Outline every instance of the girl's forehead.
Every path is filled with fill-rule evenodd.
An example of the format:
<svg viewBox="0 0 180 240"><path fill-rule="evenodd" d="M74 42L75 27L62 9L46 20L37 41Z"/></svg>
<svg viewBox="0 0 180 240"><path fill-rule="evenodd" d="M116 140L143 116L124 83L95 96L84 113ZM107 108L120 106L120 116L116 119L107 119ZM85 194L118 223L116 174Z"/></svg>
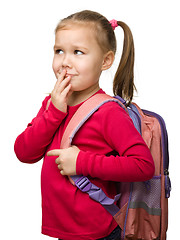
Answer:
<svg viewBox="0 0 180 240"><path fill-rule="evenodd" d="M93 29L95 25L95 23L94 22L82 21L69 21L65 22L63 24L63 22L57 27L57 31L63 29L61 30L66 29L75 29L84 28L88 28L86 27Z"/></svg>
<svg viewBox="0 0 180 240"><path fill-rule="evenodd" d="M58 30L56 33L56 35L59 33L61 33L65 31L74 34L77 32L78 33L84 33L82 32L86 33L90 31L93 32L92 31L91 27L90 30L87 26L83 25L79 25L75 24L76 25L67 24L69 25L66 25L59 29ZM87 27L89 30L89 31L87 31Z"/></svg>
<svg viewBox="0 0 180 240"><path fill-rule="evenodd" d="M76 42L77 41L82 42L86 42L97 43L94 31L91 29L90 29L84 25L77 25L73 26L69 25L58 30L56 33L55 41L57 42L72 41Z"/></svg>

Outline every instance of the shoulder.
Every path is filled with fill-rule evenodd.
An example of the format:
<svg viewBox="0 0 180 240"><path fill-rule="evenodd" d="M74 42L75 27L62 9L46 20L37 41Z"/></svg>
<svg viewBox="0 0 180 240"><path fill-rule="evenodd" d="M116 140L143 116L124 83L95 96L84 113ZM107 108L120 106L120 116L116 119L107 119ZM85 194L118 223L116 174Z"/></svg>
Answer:
<svg viewBox="0 0 180 240"><path fill-rule="evenodd" d="M118 126L118 129L124 130L124 128L128 128L129 129L134 128L134 126L133 122L128 113L120 104L114 101L110 101L105 103L98 109L98 110L96 114L96 119L98 119L99 123L100 124L102 128L106 128L106 129L110 128L111 130L114 128L116 129Z"/></svg>
<svg viewBox="0 0 180 240"><path fill-rule="evenodd" d="M98 111L100 115L101 114L105 117L109 116L124 117L126 118L127 116L129 119L129 116L125 109L118 102L112 100L107 102L106 102L100 107Z"/></svg>
<svg viewBox="0 0 180 240"><path fill-rule="evenodd" d="M129 138L133 139L137 139L137 135L139 139L139 134L134 126L132 120L127 112L116 102L111 101L113 102L108 102L101 106L98 110L96 114L96 119L98 122L99 129L104 138L112 148L118 150L120 144L122 146L125 142L129 142Z"/></svg>
<svg viewBox="0 0 180 240"><path fill-rule="evenodd" d="M119 100L114 97L111 96L107 94L101 89L90 99L89 100L90 104L94 104L94 102L98 103L100 105L99 110L100 112L104 113L108 113L113 110L115 111L126 112L128 111L125 111L125 108L122 103L121 104Z"/></svg>

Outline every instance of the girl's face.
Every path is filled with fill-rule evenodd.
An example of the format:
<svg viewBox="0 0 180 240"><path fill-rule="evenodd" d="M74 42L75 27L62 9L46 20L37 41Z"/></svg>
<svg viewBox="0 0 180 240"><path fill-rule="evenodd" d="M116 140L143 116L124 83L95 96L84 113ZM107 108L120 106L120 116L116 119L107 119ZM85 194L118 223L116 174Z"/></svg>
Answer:
<svg viewBox="0 0 180 240"><path fill-rule="evenodd" d="M94 86L99 86L99 78L103 69L105 69L104 64L104 60L105 56L97 42L93 32L90 27L86 27L81 25L76 26L70 27L57 31L55 38L54 54L53 65L53 70L57 79L61 72L62 72L65 68L67 72L66 77L71 75L71 83L73 91L82 91L86 89L91 88Z"/></svg>

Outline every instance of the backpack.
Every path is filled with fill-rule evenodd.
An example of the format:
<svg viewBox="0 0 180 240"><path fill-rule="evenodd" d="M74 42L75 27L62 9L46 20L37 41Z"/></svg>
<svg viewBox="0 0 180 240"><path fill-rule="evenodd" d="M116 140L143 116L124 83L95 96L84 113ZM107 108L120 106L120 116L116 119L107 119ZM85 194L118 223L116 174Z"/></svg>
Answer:
<svg viewBox="0 0 180 240"><path fill-rule="evenodd" d="M116 102L128 113L137 129L150 149L155 165L155 173L153 178L148 181L142 182L121 182L117 184L119 194L113 199L108 198L101 189L90 182L88 178L84 176L73 176L69 177L71 182L79 188L83 192L89 194L89 197L98 202L112 215L122 230L121 233L121 239L126 240L130 239L149 240L166 240L166 233L168 225L168 198L170 197L171 185L168 172L169 164L168 142L168 138L165 123L162 117L155 113L146 110L142 110L134 103L130 104L130 106L126 107L126 102L119 96L114 97L104 94L96 94L83 103L72 117L63 135L60 148L65 148L70 147L74 136L81 127L88 119L95 112L104 104L110 101Z"/></svg>

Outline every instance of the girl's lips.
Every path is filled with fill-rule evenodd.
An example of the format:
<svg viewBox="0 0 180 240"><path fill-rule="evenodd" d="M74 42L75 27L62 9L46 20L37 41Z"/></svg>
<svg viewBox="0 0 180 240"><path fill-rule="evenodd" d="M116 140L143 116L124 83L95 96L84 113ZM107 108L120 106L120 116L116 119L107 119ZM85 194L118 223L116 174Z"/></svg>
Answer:
<svg viewBox="0 0 180 240"><path fill-rule="evenodd" d="M73 76L72 74L68 74L68 73L64 76L66 77Z"/></svg>
<svg viewBox="0 0 180 240"><path fill-rule="evenodd" d="M72 77L76 75L77 74L72 74L66 73L65 77Z"/></svg>

